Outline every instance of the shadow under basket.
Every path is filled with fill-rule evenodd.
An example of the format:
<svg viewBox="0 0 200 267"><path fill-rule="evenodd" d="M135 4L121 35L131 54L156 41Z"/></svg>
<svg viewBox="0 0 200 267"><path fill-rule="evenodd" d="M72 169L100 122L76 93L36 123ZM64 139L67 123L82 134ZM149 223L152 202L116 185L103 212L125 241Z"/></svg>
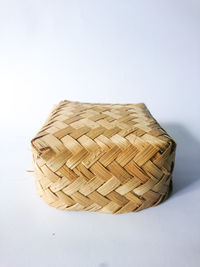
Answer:
<svg viewBox="0 0 200 267"><path fill-rule="evenodd" d="M64 100L54 107L41 129L31 141L35 177L38 194L50 205L63 210L75 210L96 211L117 214L127 212L135 212L158 204L169 196L172 186L172 175L175 157L176 143L166 132L151 115L144 103L132 104L124 104L90 103Z"/></svg>

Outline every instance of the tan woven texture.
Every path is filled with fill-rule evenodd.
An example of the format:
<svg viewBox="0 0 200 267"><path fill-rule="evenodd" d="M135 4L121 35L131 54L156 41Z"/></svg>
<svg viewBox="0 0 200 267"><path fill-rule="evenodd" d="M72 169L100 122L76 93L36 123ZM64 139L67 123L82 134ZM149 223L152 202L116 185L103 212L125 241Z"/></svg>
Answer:
<svg viewBox="0 0 200 267"><path fill-rule="evenodd" d="M54 107L42 128L31 141L37 189L41 197L50 205L57 208L67 210L80 210L106 212L116 214L120 213L137 211L156 205L168 197L172 186L172 175L175 155L176 143L155 120L144 103L134 104L107 104L75 102L64 100Z"/></svg>

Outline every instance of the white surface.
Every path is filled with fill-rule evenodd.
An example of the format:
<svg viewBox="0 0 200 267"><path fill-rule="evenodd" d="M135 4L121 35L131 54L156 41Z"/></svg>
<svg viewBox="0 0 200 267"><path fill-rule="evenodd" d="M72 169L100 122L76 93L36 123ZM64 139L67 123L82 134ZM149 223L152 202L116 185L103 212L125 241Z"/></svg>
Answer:
<svg viewBox="0 0 200 267"><path fill-rule="evenodd" d="M0 134L1 146L0 162L1 168L0 186L1 190L0 199L0 267L61 267L65 266L80 267L114 267L123 266L195 267L200 266L200 137L200 110L199 105L200 89L200 37L199 33L200 19L200 1L46 1L1 1L0 5L0 110L1 130ZM148 209L138 213L115 215L81 212L63 212L47 206L37 195L32 173L26 173L25 169L32 169L30 146L30 140L41 126L53 105L63 99L96 102L130 103L145 102L155 117L177 141L178 145L174 177L174 192L170 199L157 207Z"/></svg>

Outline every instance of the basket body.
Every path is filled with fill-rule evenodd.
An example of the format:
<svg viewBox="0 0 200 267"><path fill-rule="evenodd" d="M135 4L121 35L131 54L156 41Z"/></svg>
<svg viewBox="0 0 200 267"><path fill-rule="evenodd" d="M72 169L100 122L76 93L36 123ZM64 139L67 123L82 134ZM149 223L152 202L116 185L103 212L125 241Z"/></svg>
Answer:
<svg viewBox="0 0 200 267"><path fill-rule="evenodd" d="M78 210L95 211L111 213L119 213L137 211L156 205L168 197L172 186L172 177L175 155L176 143L155 120L144 103L134 104L112 104L84 103L64 100L54 107L41 129L31 141L37 190L40 196L50 205L57 208L67 210Z"/></svg>

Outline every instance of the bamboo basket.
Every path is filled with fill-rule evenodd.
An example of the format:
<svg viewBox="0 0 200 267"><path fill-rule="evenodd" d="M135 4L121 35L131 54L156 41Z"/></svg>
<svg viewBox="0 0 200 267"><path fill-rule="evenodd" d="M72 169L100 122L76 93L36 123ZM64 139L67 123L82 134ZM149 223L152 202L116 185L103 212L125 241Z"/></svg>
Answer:
<svg viewBox="0 0 200 267"><path fill-rule="evenodd" d="M76 210L95 211L118 214L120 213L138 211L158 204L168 197L172 188L172 174L174 166L176 143L166 132L151 115L144 103L134 104L106 104L79 102L64 100L54 107L41 129L31 141L34 169L37 191L44 201L56 208L67 210Z"/></svg>

